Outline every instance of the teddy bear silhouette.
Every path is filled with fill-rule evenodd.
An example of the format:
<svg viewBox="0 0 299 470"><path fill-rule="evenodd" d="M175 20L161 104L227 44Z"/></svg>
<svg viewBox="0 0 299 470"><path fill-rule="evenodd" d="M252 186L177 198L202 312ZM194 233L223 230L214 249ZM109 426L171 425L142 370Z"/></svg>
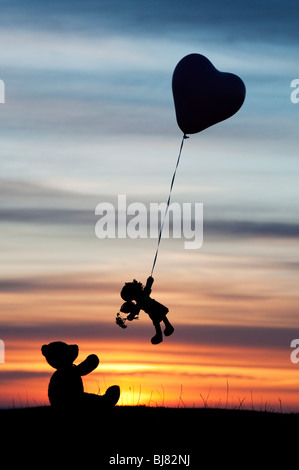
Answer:
<svg viewBox="0 0 299 470"><path fill-rule="evenodd" d="M76 344L70 345L60 341L41 346L41 350L47 361L53 368L57 369L52 376L49 383L48 392L49 400L52 406L61 408L72 407L113 407L118 401L120 394L120 389L116 385L109 387L104 395L97 395L84 392L83 383L81 377L86 375L93 371L99 365L99 358L94 354L89 355L84 361L77 365L73 364L78 355L79 349Z"/></svg>
<svg viewBox="0 0 299 470"><path fill-rule="evenodd" d="M151 344L158 344L162 342L163 338L160 323L163 322L165 326L164 333L165 336L170 336L174 331L173 327L166 316L168 312L168 308L150 297L152 285L154 281L153 277L150 276L147 280L146 284L143 288L143 284L134 280L130 283L125 283L125 285L122 289L120 294L122 299L126 301L120 308L120 312L129 313L126 318L121 317L120 313L117 314L116 322L121 328L126 328L125 321L133 321L138 315L140 310L142 310L148 314L153 323L156 334L151 339Z"/></svg>

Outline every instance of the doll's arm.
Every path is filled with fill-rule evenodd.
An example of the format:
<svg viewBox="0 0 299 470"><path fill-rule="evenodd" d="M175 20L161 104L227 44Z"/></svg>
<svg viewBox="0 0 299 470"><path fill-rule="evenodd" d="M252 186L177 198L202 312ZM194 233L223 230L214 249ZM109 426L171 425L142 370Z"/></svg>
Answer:
<svg viewBox="0 0 299 470"><path fill-rule="evenodd" d="M149 276L147 280L146 284L144 288L144 292L146 295L150 295L151 291L152 283L153 285L154 280L152 276Z"/></svg>
<svg viewBox="0 0 299 470"><path fill-rule="evenodd" d="M79 372L80 376L83 376L88 374L93 371L97 367L99 363L99 359L98 358L95 354L91 354L81 363L77 366L77 371Z"/></svg>
<svg viewBox="0 0 299 470"><path fill-rule="evenodd" d="M133 319L138 315L140 311L140 307L136 304L131 311L131 312L127 317L126 319L129 321L135 320Z"/></svg>

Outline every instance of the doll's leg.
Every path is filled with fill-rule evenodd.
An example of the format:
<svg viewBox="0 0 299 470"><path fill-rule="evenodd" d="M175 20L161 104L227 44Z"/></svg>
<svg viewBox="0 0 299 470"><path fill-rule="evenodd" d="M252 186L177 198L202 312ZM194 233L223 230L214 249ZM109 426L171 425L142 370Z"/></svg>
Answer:
<svg viewBox="0 0 299 470"><path fill-rule="evenodd" d="M160 322L153 322L154 328L155 326L156 334L151 340L152 344L158 344L162 342L163 340L162 333L160 325Z"/></svg>
<svg viewBox="0 0 299 470"><path fill-rule="evenodd" d="M165 325L164 335L166 336L170 336L174 331L174 327L171 324L166 316L164 316L163 321Z"/></svg>

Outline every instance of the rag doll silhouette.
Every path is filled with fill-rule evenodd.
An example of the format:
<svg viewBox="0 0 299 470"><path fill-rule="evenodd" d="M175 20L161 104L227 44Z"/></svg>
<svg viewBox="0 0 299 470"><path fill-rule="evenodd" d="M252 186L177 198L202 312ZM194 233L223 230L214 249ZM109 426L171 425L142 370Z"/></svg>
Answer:
<svg viewBox="0 0 299 470"><path fill-rule="evenodd" d="M134 280L130 283L126 283L122 289L120 294L123 300L125 300L120 309L120 312L128 314L126 318L122 317L119 312L116 317L116 322L121 328L126 328L125 322L134 320L138 315L141 309L148 314L154 325L156 334L151 339L152 344L158 344L163 341L163 337L160 323L163 322L165 326L164 333L165 336L170 336L175 330L167 318L168 308L150 297L152 285L154 281L153 277L150 276L147 280L145 287L141 283Z"/></svg>

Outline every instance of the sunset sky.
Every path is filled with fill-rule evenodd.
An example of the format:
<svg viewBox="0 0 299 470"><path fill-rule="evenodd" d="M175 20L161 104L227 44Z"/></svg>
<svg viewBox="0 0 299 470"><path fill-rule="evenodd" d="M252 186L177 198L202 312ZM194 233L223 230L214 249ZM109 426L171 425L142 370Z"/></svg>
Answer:
<svg viewBox="0 0 299 470"><path fill-rule="evenodd" d="M231 406L299 412L299 365L290 362L291 340L298 337L299 267L299 174L298 137L299 105L290 101L290 82L298 76L298 49L299 33L296 1L271 1L169 0L85 0L54 0L50 2L12 0L0 3L0 77L5 83L5 104L0 104L1 169L0 178L1 206L0 338L5 344L5 363L0 363L0 407L47 404L47 385L53 371L41 354L41 345L57 340L79 344L78 362L93 352L101 358L99 368L83 380L89 393L103 393L109 385L121 385L120 404L142 404L176 406ZM122 302L119 294L123 284L135 278L144 283L151 270L157 239L100 239L95 236L96 206L103 201L117 205L118 195L126 195L128 203L166 202L182 136L176 122L171 86L172 72L180 59L193 51L207 56L219 70L235 73L243 79L247 92L244 105L236 115L186 140L174 187L172 202L203 203L203 248L186 251L183 239L162 239L156 268L152 297L167 306L176 332L157 347L149 343L154 330L146 313L124 331L115 325L114 318Z"/></svg>

